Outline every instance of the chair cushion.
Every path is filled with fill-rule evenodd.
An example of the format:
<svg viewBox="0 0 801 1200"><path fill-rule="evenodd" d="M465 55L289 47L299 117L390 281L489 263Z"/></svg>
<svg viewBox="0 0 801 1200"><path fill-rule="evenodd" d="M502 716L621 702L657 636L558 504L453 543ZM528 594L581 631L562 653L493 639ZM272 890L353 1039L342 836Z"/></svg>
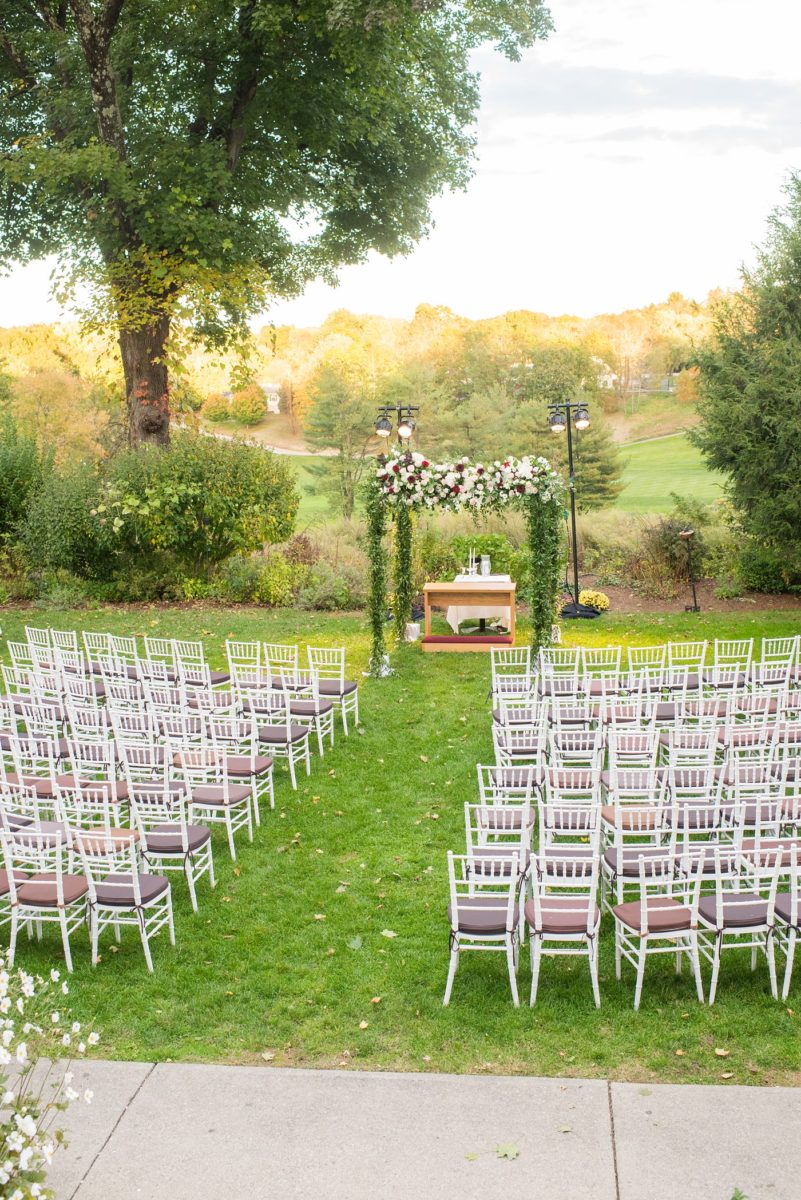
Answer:
<svg viewBox="0 0 801 1200"><path fill-rule="evenodd" d="M5 896L10 892L9 876L6 870L0 870L0 898ZM14 876L15 882L19 885L26 881L29 877L22 871L14 871Z"/></svg>
<svg viewBox="0 0 801 1200"><path fill-rule="evenodd" d="M619 787L624 790L643 790L648 788L652 777L656 783L661 784L665 777L666 770L663 766L650 773L647 769L637 768L626 768L618 769L616 774ZM605 768L601 773L601 782L608 790L611 782L611 772Z"/></svg>
<svg viewBox="0 0 801 1200"><path fill-rule="evenodd" d="M691 925L691 916L690 909L676 899L666 896L649 896L646 900L648 929L649 933L656 935L690 930ZM615 905L613 909L614 916L623 924L638 933L640 932L641 904L638 900Z"/></svg>
<svg viewBox="0 0 801 1200"><path fill-rule="evenodd" d="M147 853L160 854L178 854L183 852L183 847L181 835L181 825L166 823L154 827L146 833L145 842L145 849ZM211 837L211 831L207 826L199 825L187 825L187 852L195 852L207 844Z"/></svg>
<svg viewBox="0 0 801 1200"><path fill-rule="evenodd" d="M29 877L28 881L18 887L17 894L20 903L34 907L56 908L58 904L57 895L56 874L52 872L42 872ZM87 880L82 876L63 874L62 879L65 906L85 899L88 889Z"/></svg>
<svg viewBox="0 0 801 1200"><path fill-rule="evenodd" d="M190 802L194 804L208 805L218 807L224 807L244 802L251 796L251 790L248 786L237 784L228 786L226 798L224 786L220 785L202 785L192 788Z"/></svg>
<svg viewBox="0 0 801 1200"><path fill-rule="evenodd" d="M229 776L234 777L249 777L253 774L260 775L268 773L273 765L273 759L266 755L256 755L252 761L250 755L234 755L226 757L226 769Z"/></svg>
<svg viewBox="0 0 801 1200"><path fill-rule="evenodd" d="M307 727L293 724L289 727L277 724L260 727L258 731L259 741L272 745L283 745L290 741L294 743L309 737L309 731Z"/></svg>
<svg viewBox="0 0 801 1200"><path fill-rule="evenodd" d="M757 855L757 842L755 838L744 838L741 844L741 851L744 857L750 861L759 857L762 863L767 862L772 865L778 861L781 868L788 868L791 864L793 847L795 847L798 861L801 862L801 839L790 837L770 837L759 839L759 851ZM762 855L768 855L767 859Z"/></svg>
<svg viewBox="0 0 801 1200"><path fill-rule="evenodd" d="M480 808L478 812L478 823L484 828L492 830L519 830L523 827L524 806L504 806L499 813L494 813L492 804ZM529 809L527 827L532 827L536 818L535 810Z"/></svg>
<svg viewBox="0 0 801 1200"><path fill-rule="evenodd" d="M95 832L91 830L78 831L73 839L73 846L77 849L81 846L87 855L95 854L102 855L107 853L107 844L110 840L115 848L126 843L139 842L139 834L137 830L126 828L112 828L108 830L99 829Z"/></svg>
<svg viewBox="0 0 801 1200"><path fill-rule="evenodd" d="M356 682L350 681L345 681L341 683L338 679L319 679L319 691L321 695L340 697L344 695L348 695L356 692L358 686Z"/></svg>
<svg viewBox="0 0 801 1200"><path fill-rule="evenodd" d="M61 774L56 777L59 787L67 789L79 789L88 795L99 798L104 786L109 794L109 801L113 803L112 790L112 783L108 781L86 779L76 780L75 774ZM128 801L128 786L126 782L119 780L114 780L113 785L117 801Z"/></svg>
<svg viewBox="0 0 801 1200"><path fill-rule="evenodd" d="M651 873L649 869L649 860L658 862L660 866L660 874L667 855L663 846L632 845L619 847L610 846L604 853L603 860L605 865L612 874L626 878L639 879L639 859L643 858L646 877Z"/></svg>
<svg viewBox="0 0 801 1200"><path fill-rule="evenodd" d="M627 813L625 804L617 812L614 805L604 805L601 809L602 820L609 825L618 826L618 814L620 818L619 824L620 828L632 831L656 829L662 822L662 809L654 805L653 811L644 811L645 805L638 804L631 807L632 811Z"/></svg>
<svg viewBox="0 0 801 1200"><path fill-rule="evenodd" d="M724 897L722 912L723 928L753 927L764 924L767 916L768 902L757 893L741 892L736 894L738 898L728 900ZM710 926L717 929L716 898L713 894L701 897L699 905L699 916Z"/></svg>
<svg viewBox="0 0 801 1200"><path fill-rule="evenodd" d="M315 716L318 711L322 715L332 711L334 707L334 701L321 699L316 706L314 701L290 700L290 714L296 716L306 716L310 717Z"/></svg>
<svg viewBox="0 0 801 1200"><path fill-rule="evenodd" d="M458 928L460 932L483 935L502 935L506 929L507 899L501 896L486 895L475 897L463 897L458 902ZM512 918L512 928L517 925L519 918L519 908L515 903ZM448 917L453 928L452 906L448 905Z"/></svg>
<svg viewBox="0 0 801 1200"><path fill-rule="evenodd" d="M775 915L788 925L792 924L792 913L791 896L787 893L781 893L776 897L775 908ZM799 904L796 916L795 928L801 928L801 904Z"/></svg>
<svg viewBox="0 0 801 1200"><path fill-rule="evenodd" d="M537 925L534 903L531 899L525 905L525 916L528 924L536 932L555 935L579 934L586 932L588 914L592 914L592 928L596 929L600 921L600 909L592 898L581 896L559 896L544 896L541 901L541 922Z"/></svg>
<svg viewBox="0 0 801 1200"><path fill-rule="evenodd" d="M37 796L41 799L55 799L56 795L56 790L49 778L27 775L22 776L21 782L27 787L34 787ZM18 785L20 782L19 776L14 773L8 773L6 777L9 784Z"/></svg>
<svg viewBox="0 0 801 1200"><path fill-rule="evenodd" d="M126 908L135 906L135 898L132 877L129 873L109 873L96 887L97 904L104 906ZM169 890L169 883L167 879L159 875L141 874L138 877L142 906L146 906L164 895Z"/></svg>
<svg viewBox="0 0 801 1200"><path fill-rule="evenodd" d="M501 877L507 877L511 874L518 874L520 863L520 849L509 842L506 846L502 845L477 847L472 850L472 858L474 865L474 872L475 876L490 875L490 869L485 870L483 866L500 862L503 866L501 872ZM527 872L530 862L530 851L526 848L523 852L523 870ZM493 877L498 877L496 869Z"/></svg>

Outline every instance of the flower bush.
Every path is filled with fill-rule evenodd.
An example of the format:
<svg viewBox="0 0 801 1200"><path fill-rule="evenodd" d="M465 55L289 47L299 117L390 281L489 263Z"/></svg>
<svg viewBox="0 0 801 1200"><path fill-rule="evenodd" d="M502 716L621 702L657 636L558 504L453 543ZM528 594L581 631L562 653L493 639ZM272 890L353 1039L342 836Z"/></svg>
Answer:
<svg viewBox="0 0 801 1200"><path fill-rule="evenodd" d="M586 606L594 608L600 612L608 611L610 602L608 596L602 591L591 589L582 589L579 594L579 603Z"/></svg>
<svg viewBox="0 0 801 1200"><path fill-rule="evenodd" d="M84 1030L62 1006L69 989L57 970L51 970L49 979L31 975L20 969L10 971L0 957L0 1130L4 1147L0 1155L0 1194L8 1200L43 1200L54 1196L53 1191L45 1186L46 1173L57 1147L66 1145L63 1131L55 1126L57 1119L80 1094L72 1087L72 1072L63 1063L64 1057L83 1054L99 1041L98 1034ZM91 1103L92 1093L87 1089L82 1096L85 1103ZM37 1071L39 1059L48 1059L48 1065Z"/></svg>

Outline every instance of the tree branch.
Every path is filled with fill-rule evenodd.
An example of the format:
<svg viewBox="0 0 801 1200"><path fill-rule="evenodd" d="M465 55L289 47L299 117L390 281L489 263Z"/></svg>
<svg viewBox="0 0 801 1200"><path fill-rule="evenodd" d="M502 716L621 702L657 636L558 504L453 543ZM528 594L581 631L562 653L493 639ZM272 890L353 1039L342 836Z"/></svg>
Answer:
<svg viewBox="0 0 801 1200"><path fill-rule="evenodd" d="M13 43L6 33L0 32L0 47L14 68L25 85L25 91L35 86L36 78L21 53Z"/></svg>
<svg viewBox="0 0 801 1200"><path fill-rule="evenodd" d="M125 0L106 0L105 10L102 18L103 29L106 39L110 41L122 10Z"/></svg>

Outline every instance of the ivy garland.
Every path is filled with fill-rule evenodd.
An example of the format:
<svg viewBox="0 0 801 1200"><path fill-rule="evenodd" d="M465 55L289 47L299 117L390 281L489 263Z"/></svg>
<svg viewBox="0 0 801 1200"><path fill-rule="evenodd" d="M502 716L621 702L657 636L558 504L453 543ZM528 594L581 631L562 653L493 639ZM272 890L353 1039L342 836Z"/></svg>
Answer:
<svg viewBox="0 0 801 1200"><path fill-rule="evenodd" d="M532 618L532 646L536 650L548 640L558 598L562 552L561 535L564 483L545 458L509 458L486 466L462 460L454 464L433 464L416 452L398 450L388 457L379 456L377 469L366 485L370 579L369 613L372 639L369 674L379 676L391 673L384 638L387 574L387 556L384 541L388 512L395 510L395 631L401 641L411 612L413 510L437 508L455 510L467 507L477 516L479 510L499 509L515 503L526 512L530 568L526 594Z"/></svg>
<svg viewBox="0 0 801 1200"><path fill-rule="evenodd" d="M413 523L412 510L408 505L398 507L395 517L395 557L394 600L393 609L396 635L399 641L405 640L406 626L410 620L413 596L412 556Z"/></svg>
<svg viewBox="0 0 801 1200"><path fill-rule="evenodd" d="M386 605L387 557L384 542L386 523L386 506L380 489L369 483L365 490L367 523L367 548L369 563L369 587L368 610L372 641L369 669L370 676L379 677L389 673L388 657L385 649L384 634Z"/></svg>

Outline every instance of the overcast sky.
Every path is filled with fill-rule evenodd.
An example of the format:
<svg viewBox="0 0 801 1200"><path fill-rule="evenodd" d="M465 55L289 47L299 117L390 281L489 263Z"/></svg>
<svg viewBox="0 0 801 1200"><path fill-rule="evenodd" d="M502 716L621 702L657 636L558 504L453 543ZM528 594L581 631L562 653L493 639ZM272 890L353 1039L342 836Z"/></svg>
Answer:
<svg viewBox="0 0 801 1200"><path fill-rule="evenodd" d="M467 192L442 197L434 203L435 228L407 259L379 259L343 271L338 289L313 284L300 300L276 305L263 319L317 325L334 308L409 317L418 303L444 304L473 319L517 308L584 315L639 306L665 298L674 289L701 300L711 288L736 286L739 265L763 237L766 216L781 199L781 185L791 171L801 169L801 2L793 0L551 0L556 31L515 65L488 51L476 56L483 87L475 175ZM50 320L60 315L48 297L48 267L40 263L0 281L0 325Z"/></svg>

